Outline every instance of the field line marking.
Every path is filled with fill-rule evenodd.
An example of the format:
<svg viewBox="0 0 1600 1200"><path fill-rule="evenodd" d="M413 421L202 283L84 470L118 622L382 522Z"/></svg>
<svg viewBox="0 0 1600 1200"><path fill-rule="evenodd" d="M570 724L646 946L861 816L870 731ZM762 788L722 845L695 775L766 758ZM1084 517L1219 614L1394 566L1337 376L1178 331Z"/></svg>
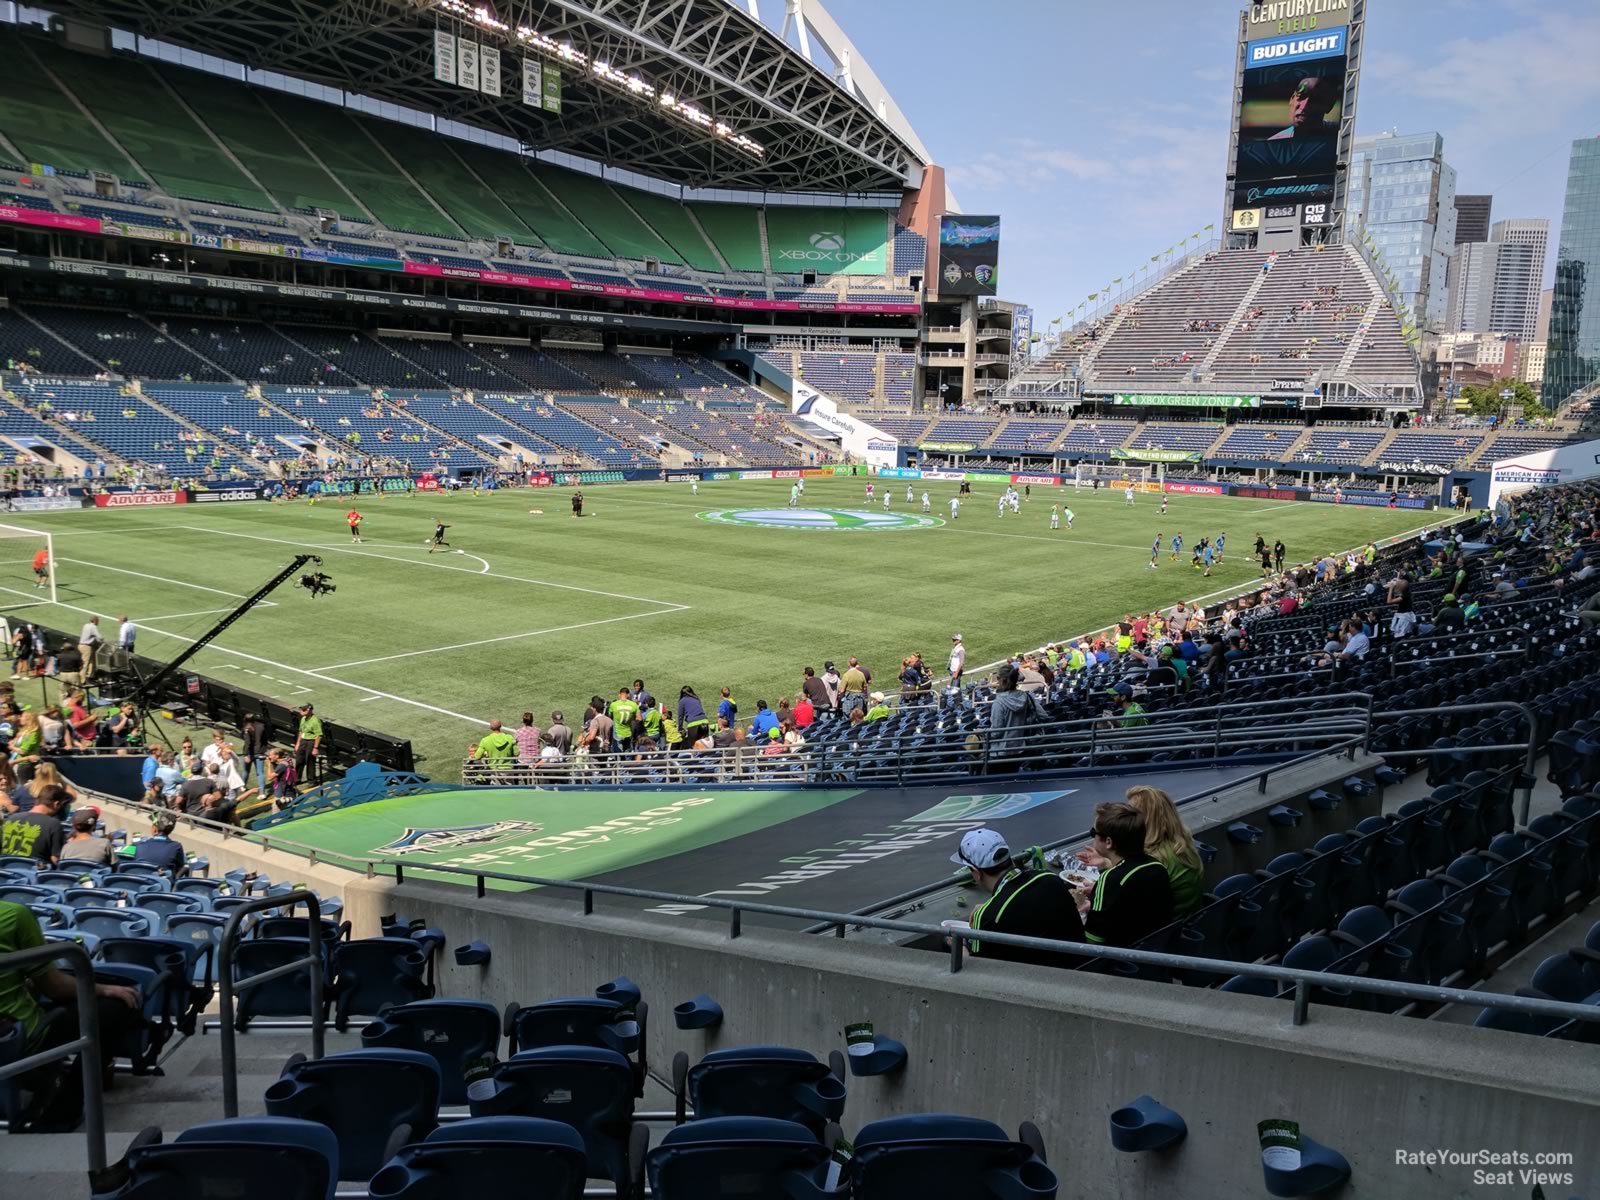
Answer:
<svg viewBox="0 0 1600 1200"><path fill-rule="evenodd" d="M439 653L491 644L520 640L552 633L592 627L606 624L671 614L685 610L679 609L658 609L652 611L545 628L512 635L505 635L468 642L430 648L335 664L315 669L319 671L329 671Z"/></svg>
<svg viewBox="0 0 1600 1200"><path fill-rule="evenodd" d="M133 623L137 626L142 626L150 622L161 621L225 613L234 611L230 608L217 608L205 610L198 610L189 612L148 617L135 617Z"/></svg>
<svg viewBox="0 0 1600 1200"><path fill-rule="evenodd" d="M487 574L491 569L491 565L485 558L463 551L456 551L456 553L482 564L482 569L478 574ZM315 549L340 550L348 548L346 544L330 543L306 543L304 549ZM395 543L369 542L364 539L358 545L368 545L385 546L400 549L410 549L410 544Z"/></svg>
<svg viewBox="0 0 1600 1200"><path fill-rule="evenodd" d="M247 594L238 593L129 569L79 559L60 557L56 561L101 569L146 579L213 593L235 599L245 599Z"/></svg>
<svg viewBox="0 0 1600 1200"><path fill-rule="evenodd" d="M486 719L472 716L391 693L348 682L315 670L308 670L229 648L214 642L205 647L206 651L229 655L270 667L315 679L321 682L364 693L368 699L384 699L419 708L479 726L488 724ZM145 625L146 632L168 637L186 644L192 644L196 639ZM54 607L105 618L106 614L78 606L56 603ZM26 596L37 595L8 587L0 587L0 591Z"/></svg>
<svg viewBox="0 0 1600 1200"><path fill-rule="evenodd" d="M383 559L412 565L482 575L493 578L655 605L671 609L685 609L690 606L661 600L494 572L478 571L441 562L425 561L340 547L316 546L328 552ZM214 529L204 526L184 525L178 527L192 531L278 544L304 549L312 545L295 541Z"/></svg>

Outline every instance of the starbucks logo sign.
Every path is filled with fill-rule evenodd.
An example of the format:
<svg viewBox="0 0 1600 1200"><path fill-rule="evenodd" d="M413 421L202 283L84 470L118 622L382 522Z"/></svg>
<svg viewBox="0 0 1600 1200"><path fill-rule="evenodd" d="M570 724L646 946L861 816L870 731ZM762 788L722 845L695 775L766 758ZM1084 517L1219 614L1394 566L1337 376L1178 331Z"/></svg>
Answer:
<svg viewBox="0 0 1600 1200"><path fill-rule="evenodd" d="M715 523L749 527L812 530L835 532L875 532L923 529L941 526L945 522L940 518L916 514L870 511L783 507L762 509L711 510L698 513L699 519Z"/></svg>

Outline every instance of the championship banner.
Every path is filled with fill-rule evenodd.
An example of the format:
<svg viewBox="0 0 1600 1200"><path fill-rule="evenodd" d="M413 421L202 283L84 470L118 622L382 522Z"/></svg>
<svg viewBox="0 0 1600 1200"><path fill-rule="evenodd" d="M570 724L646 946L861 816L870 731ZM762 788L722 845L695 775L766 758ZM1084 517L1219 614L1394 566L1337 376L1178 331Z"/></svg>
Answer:
<svg viewBox="0 0 1600 1200"><path fill-rule="evenodd" d="M1260 406L1260 398L1256 396L1234 395L1166 394L1131 394L1117 393L1112 398L1112 404L1122 406L1215 408L1254 408Z"/></svg>
<svg viewBox="0 0 1600 1200"><path fill-rule="evenodd" d="M434 77L437 81L453 85L457 82L456 66L457 62L456 40L453 34L437 28L434 32L434 48L435 54Z"/></svg>
<svg viewBox="0 0 1600 1200"><path fill-rule="evenodd" d="M480 62L481 92L485 95L499 100L502 94L500 52L494 48L483 46L480 50Z"/></svg>
<svg viewBox="0 0 1600 1200"><path fill-rule="evenodd" d="M1112 460L1127 460L1160 463L1195 463L1201 461L1201 453L1197 451L1168 450L1152 448L1141 449L1137 448L1129 449L1117 447L1109 451Z"/></svg>
<svg viewBox="0 0 1600 1200"><path fill-rule="evenodd" d="M543 70L543 107L546 112L558 114L562 111L561 102L561 71L553 66L546 65Z"/></svg>
<svg viewBox="0 0 1600 1200"><path fill-rule="evenodd" d="M478 91L480 86L480 48L477 42L464 38L457 41L457 80L460 86L471 91Z"/></svg>
<svg viewBox="0 0 1600 1200"><path fill-rule="evenodd" d="M534 59L522 58L521 63L522 75L521 100L524 105L535 108L542 108L542 64Z"/></svg>

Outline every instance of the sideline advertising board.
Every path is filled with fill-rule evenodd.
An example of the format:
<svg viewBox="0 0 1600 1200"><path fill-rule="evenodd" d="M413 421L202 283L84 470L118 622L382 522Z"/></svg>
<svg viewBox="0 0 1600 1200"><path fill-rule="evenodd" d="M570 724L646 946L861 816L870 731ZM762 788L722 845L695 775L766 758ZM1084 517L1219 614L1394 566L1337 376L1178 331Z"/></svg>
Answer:
<svg viewBox="0 0 1600 1200"><path fill-rule="evenodd" d="M1503 494L1515 494L1528 489L1584 480L1600 475L1600 440L1591 440L1492 463L1488 504L1492 508Z"/></svg>

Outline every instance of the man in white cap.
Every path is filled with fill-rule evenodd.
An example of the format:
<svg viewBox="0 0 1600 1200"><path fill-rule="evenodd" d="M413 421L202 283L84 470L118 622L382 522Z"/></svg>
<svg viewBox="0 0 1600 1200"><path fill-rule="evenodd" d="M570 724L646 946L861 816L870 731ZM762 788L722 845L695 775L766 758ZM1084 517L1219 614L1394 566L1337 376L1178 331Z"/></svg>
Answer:
<svg viewBox="0 0 1600 1200"><path fill-rule="evenodd" d="M1085 942L1085 934L1069 885L1055 872L1027 870L1014 863L1003 835L989 828L967 830L950 861L968 868L974 886L988 895L973 910L969 921L973 929L1069 942ZM1065 967L1077 965L1078 958L1048 951L974 940L967 945L970 953L989 959Z"/></svg>
<svg viewBox="0 0 1600 1200"><path fill-rule="evenodd" d="M951 636L952 647L950 652L948 665L951 678L951 687L958 690L961 686L961 681L965 666L966 652L961 633L957 632Z"/></svg>

